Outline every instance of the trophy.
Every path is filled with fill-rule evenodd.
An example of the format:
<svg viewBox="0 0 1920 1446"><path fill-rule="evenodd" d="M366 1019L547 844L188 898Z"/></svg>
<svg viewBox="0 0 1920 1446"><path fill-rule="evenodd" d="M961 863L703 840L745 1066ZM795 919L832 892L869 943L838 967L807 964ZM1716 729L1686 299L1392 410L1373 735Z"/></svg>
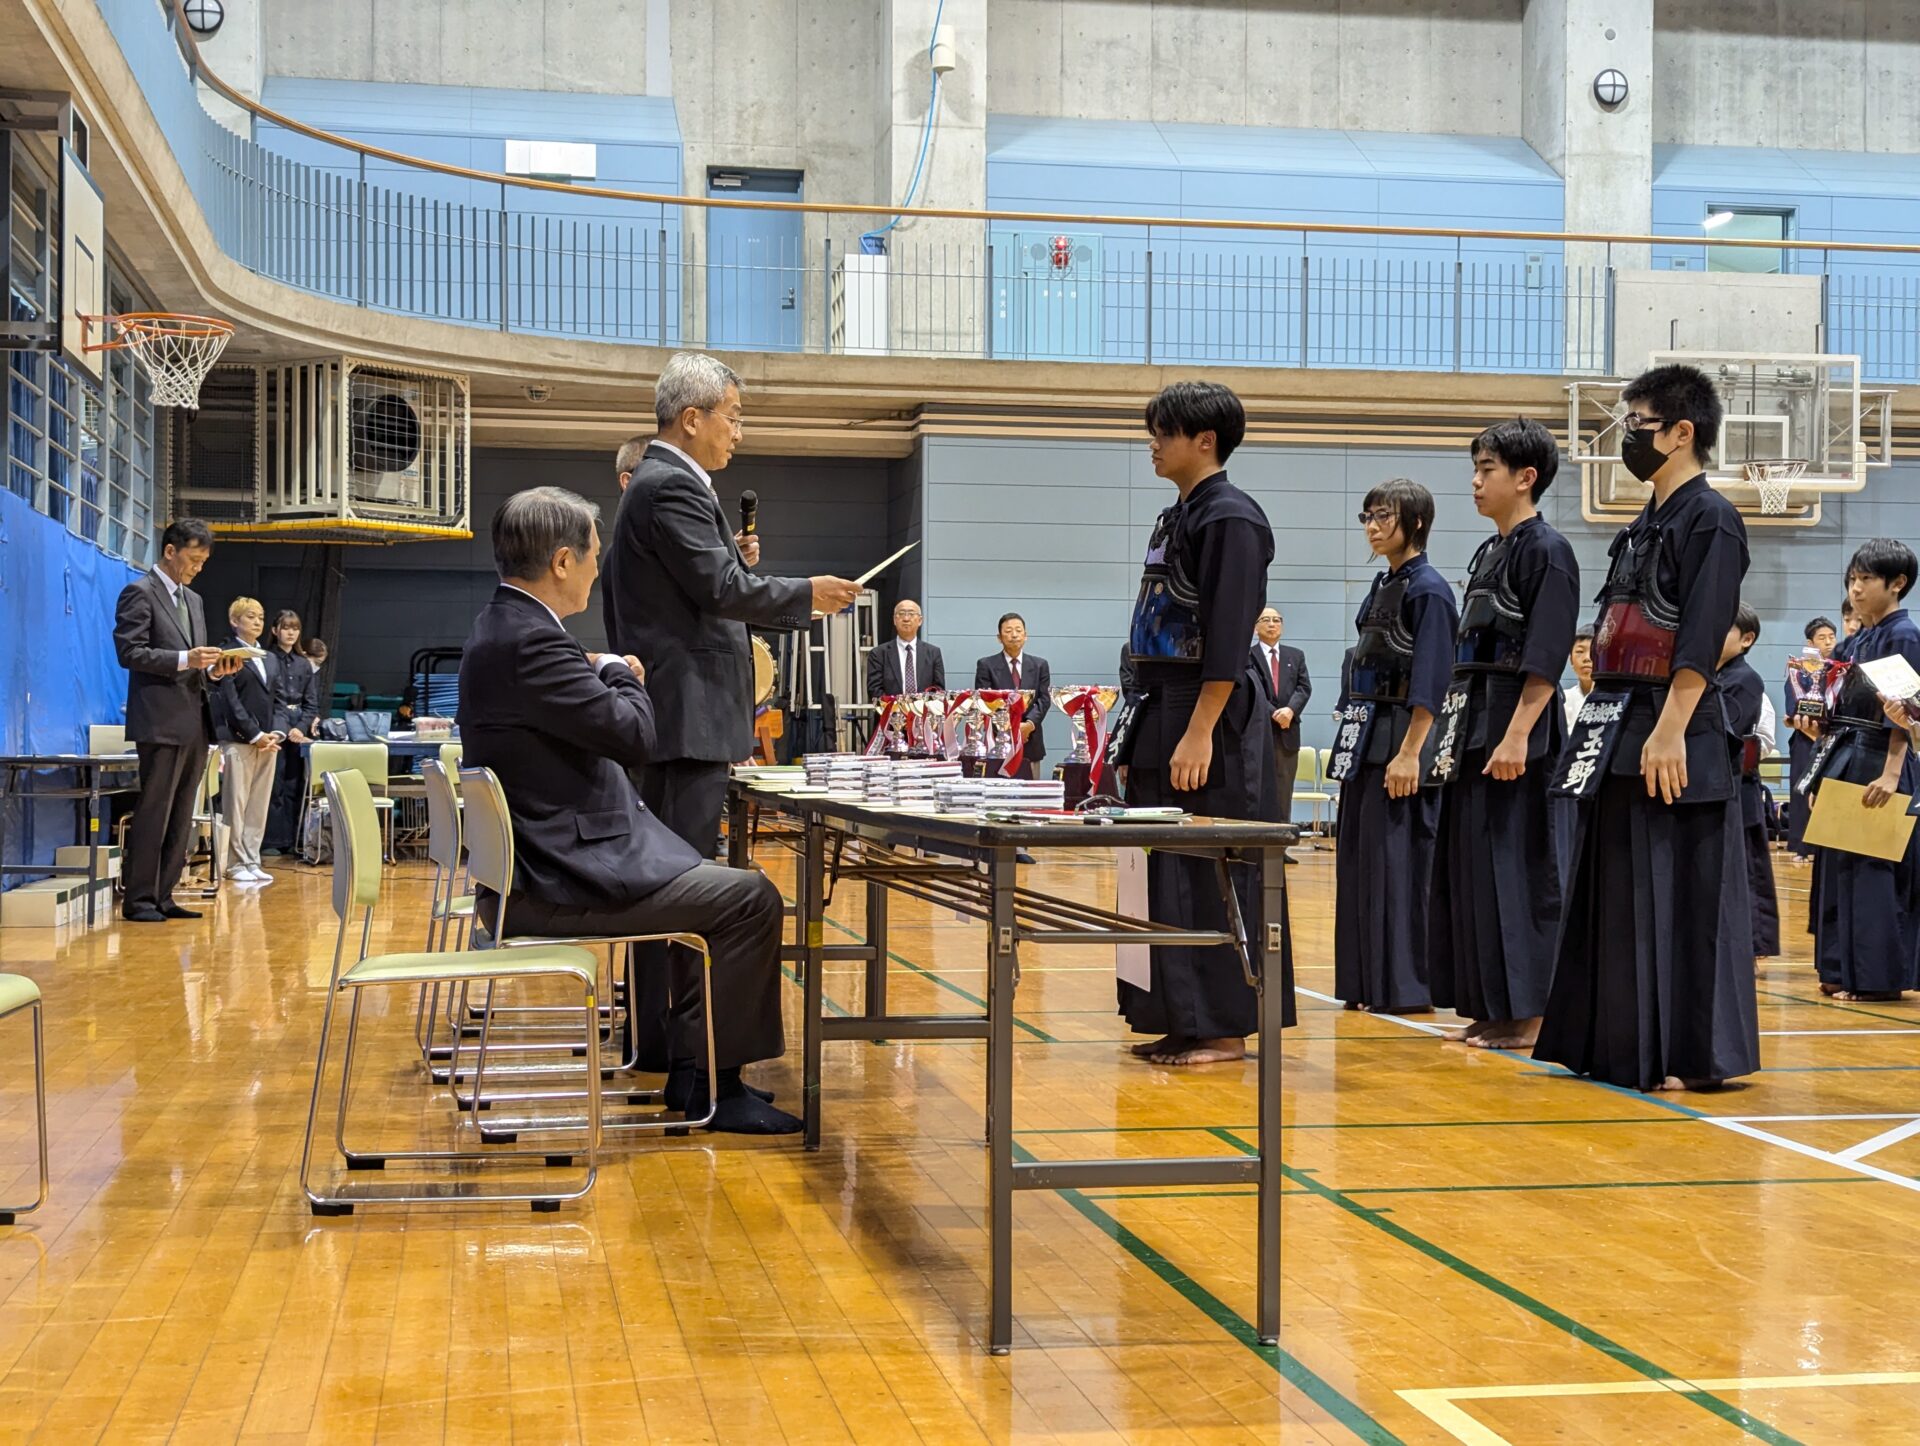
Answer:
<svg viewBox="0 0 1920 1446"><path fill-rule="evenodd" d="M908 755L909 747L907 733L910 715L907 698L903 696L888 696L881 699L873 731L865 750L866 757L902 757Z"/></svg>
<svg viewBox="0 0 1920 1446"><path fill-rule="evenodd" d="M979 692L968 690L954 695L950 702L944 729L947 745L947 756L959 759L963 776L974 777L984 776L990 714L989 704Z"/></svg>
<svg viewBox="0 0 1920 1446"><path fill-rule="evenodd" d="M943 692L929 691L906 696L902 701L908 713L908 751L906 756L923 759L939 758L945 756L942 749L943 733L942 727L947 709L947 698Z"/></svg>
<svg viewBox="0 0 1920 1446"><path fill-rule="evenodd" d="M983 759L985 772L991 775L1010 776L1017 771L1023 759L1025 744L1022 726L1027 709L1031 706L1033 695L1030 690L978 690L974 696L984 701L987 711L988 727Z"/></svg>
<svg viewBox="0 0 1920 1446"><path fill-rule="evenodd" d="M1070 810L1099 789L1104 769L1108 714L1121 696L1115 687L1082 685L1052 689L1051 696L1069 722L1070 745L1067 757L1061 765L1061 777L1065 786L1065 806Z"/></svg>

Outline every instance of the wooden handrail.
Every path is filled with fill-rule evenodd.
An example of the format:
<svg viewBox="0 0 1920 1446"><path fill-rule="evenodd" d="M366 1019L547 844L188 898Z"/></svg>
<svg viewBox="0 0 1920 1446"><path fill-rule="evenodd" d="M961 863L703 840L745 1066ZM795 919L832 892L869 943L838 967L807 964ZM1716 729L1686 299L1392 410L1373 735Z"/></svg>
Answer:
<svg viewBox="0 0 1920 1446"><path fill-rule="evenodd" d="M1641 246L1664 245L1691 247L1715 246L1823 252L1920 255L1920 244L1685 237L1654 234L1622 234L1510 229L1457 229L1314 222L1115 215L793 201L785 202L640 192L515 176L442 162L360 142L310 125L265 106L234 88L208 65L183 14L184 0L163 0L191 76L255 117L293 132L365 156L432 173L529 190L611 199L648 205L993 222L1039 222L1069 226L1208 229L1221 231L1439 239L1476 239Z"/></svg>

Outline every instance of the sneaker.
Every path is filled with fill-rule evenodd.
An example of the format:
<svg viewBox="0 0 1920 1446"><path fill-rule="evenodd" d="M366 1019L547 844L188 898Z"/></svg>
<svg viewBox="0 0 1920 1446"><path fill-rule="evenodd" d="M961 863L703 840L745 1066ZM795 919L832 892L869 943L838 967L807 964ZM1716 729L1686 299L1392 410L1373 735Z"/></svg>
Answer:
<svg viewBox="0 0 1920 1446"><path fill-rule="evenodd" d="M251 882L262 884L269 884L273 882L273 876L258 867L253 867L248 871Z"/></svg>
<svg viewBox="0 0 1920 1446"><path fill-rule="evenodd" d="M228 868L225 876L230 882L252 882L252 870L246 865L235 865Z"/></svg>

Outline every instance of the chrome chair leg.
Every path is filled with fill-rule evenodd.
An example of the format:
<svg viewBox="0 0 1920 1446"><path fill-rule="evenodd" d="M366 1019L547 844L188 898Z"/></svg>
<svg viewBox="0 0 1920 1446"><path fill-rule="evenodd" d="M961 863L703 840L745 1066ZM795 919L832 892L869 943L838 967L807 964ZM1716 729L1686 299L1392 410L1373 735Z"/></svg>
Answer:
<svg viewBox="0 0 1920 1446"><path fill-rule="evenodd" d="M18 1205L0 1204L0 1226L13 1225L17 1216L37 1210L47 1202L50 1188L49 1152L46 1111L45 1055L43 1021L43 1001L36 999L28 1005L33 1045L37 1126L38 1130L38 1193L31 1204Z"/></svg>

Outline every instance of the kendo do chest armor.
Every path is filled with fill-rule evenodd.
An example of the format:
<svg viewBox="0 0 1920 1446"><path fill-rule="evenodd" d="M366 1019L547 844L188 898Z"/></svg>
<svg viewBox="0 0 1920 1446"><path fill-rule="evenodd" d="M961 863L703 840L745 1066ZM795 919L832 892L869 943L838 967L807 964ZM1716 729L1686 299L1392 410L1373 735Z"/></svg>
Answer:
<svg viewBox="0 0 1920 1446"><path fill-rule="evenodd" d="M1468 585L1463 599L1455 657L1456 670L1464 672L1518 674L1521 670L1527 620L1512 584L1510 565L1513 555L1512 538L1495 536L1483 543L1472 561Z"/></svg>
<svg viewBox="0 0 1920 1446"><path fill-rule="evenodd" d="M1595 682L1665 683L1670 680L1679 618L1677 607L1663 590L1660 575L1662 532L1657 523L1643 530L1629 529L1618 535L1610 551L1610 569L1599 598L1602 609L1593 644Z"/></svg>
<svg viewBox="0 0 1920 1446"><path fill-rule="evenodd" d="M1827 725L1879 731L1887 727L1887 722L1877 689L1857 662L1852 662L1843 674L1837 693L1828 711Z"/></svg>
<svg viewBox="0 0 1920 1446"><path fill-rule="evenodd" d="M1133 658L1154 663L1183 662L1199 663L1205 647L1199 612L1199 592L1189 572L1183 506L1177 505L1161 512L1151 535L1130 628L1128 646Z"/></svg>
<svg viewBox="0 0 1920 1446"><path fill-rule="evenodd" d="M1390 704L1404 704L1410 689L1416 643L1405 616L1405 605L1411 582L1410 574L1397 575L1379 574L1361 616L1350 675L1349 695L1353 700Z"/></svg>

